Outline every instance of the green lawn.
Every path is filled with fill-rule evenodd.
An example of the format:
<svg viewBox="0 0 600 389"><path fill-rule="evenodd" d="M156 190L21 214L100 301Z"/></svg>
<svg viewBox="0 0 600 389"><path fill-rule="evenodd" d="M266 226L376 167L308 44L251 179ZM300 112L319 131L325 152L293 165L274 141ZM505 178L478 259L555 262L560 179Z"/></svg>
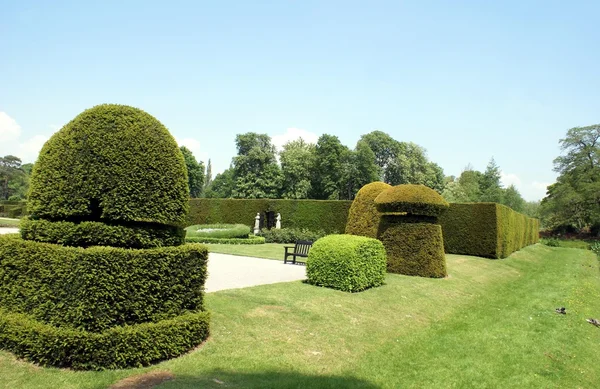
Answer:
<svg viewBox="0 0 600 389"><path fill-rule="evenodd" d="M503 260L490 260L467 256L447 255L449 278L429 279L388 274L386 285L357 294L345 293L297 282L269 285L207 294L206 303L212 314L212 335L205 344L187 355L149 368L116 371L86 372L41 368L16 359L8 352L0 352L0 388L106 388L123 378L153 371L169 372L176 377L157 388L391 388L588 388L597 387L600 377L597 360L600 330L584 321L590 317L600 318L600 284L598 259L589 251L535 245L524 249ZM567 315L558 315L553 309L566 306Z"/></svg>
<svg viewBox="0 0 600 389"><path fill-rule="evenodd" d="M284 254L284 246L293 246L293 244L287 244L265 243L266 244L246 245L238 245L216 244L206 244L209 248L210 252L229 254L271 259L283 260Z"/></svg>
<svg viewBox="0 0 600 389"><path fill-rule="evenodd" d="M18 227L20 220L18 219L4 218L0 218L0 227Z"/></svg>

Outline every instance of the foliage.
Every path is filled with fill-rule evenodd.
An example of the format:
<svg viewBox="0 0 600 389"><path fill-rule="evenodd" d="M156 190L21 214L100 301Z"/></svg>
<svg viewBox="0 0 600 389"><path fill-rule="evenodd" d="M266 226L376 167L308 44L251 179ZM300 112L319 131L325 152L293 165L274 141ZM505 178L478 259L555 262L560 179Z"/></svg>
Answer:
<svg viewBox="0 0 600 389"><path fill-rule="evenodd" d="M181 246L139 250L97 246L85 249L23 240L16 236L0 236L0 279L4 280L0 287L0 308L27 314L50 325L99 332L115 326L128 325L171 318L188 311L203 310L203 286L205 281L208 253L204 246L187 244Z"/></svg>
<svg viewBox="0 0 600 389"><path fill-rule="evenodd" d="M351 151L345 161L344 171L344 175L342 180L345 186L345 192L342 198L349 199L354 199L359 189L372 182L378 181L379 177L377 165L375 163L375 155L366 142L359 140L354 151Z"/></svg>
<svg viewBox="0 0 600 389"><path fill-rule="evenodd" d="M46 324L25 313L10 312L0 309L0 347L11 351L17 356L41 365L90 370L119 369L144 366L181 355L206 339L209 334L209 312L188 312L178 316L156 322L113 327L101 332L93 332L65 327L57 327Z"/></svg>
<svg viewBox="0 0 600 389"><path fill-rule="evenodd" d="M310 241L315 241L325 236L327 234L322 230L310 230L306 228L286 228L276 229L262 229L260 232L260 236L264 237L266 243L294 243L299 240Z"/></svg>
<svg viewBox="0 0 600 389"><path fill-rule="evenodd" d="M488 164L484 173L480 178L479 189L481 193L479 200L479 202L491 202L502 203L503 199L503 193L500 181L501 177L500 170L493 157L492 157Z"/></svg>
<svg viewBox="0 0 600 389"><path fill-rule="evenodd" d="M308 282L315 285L328 287L348 292L358 292L384 284L386 264L385 250L381 242L375 239L351 235L330 235L316 241L309 252L306 264L306 270Z"/></svg>
<svg viewBox="0 0 600 389"><path fill-rule="evenodd" d="M212 181L212 166L211 161L212 160L208 159L205 178L204 182L204 186L203 190L205 190L211 185Z"/></svg>
<svg viewBox="0 0 600 389"><path fill-rule="evenodd" d="M282 214L282 226L286 228L303 228L315 231L321 229L328 233L342 233L345 229L349 209L351 205L351 201L292 200L288 199L191 199L187 225L222 223L234 224L239 223L253 226L258 212L264 217L264 212L271 211Z"/></svg>
<svg viewBox="0 0 600 389"><path fill-rule="evenodd" d="M27 204L26 201L2 201L0 204L0 216L4 217L13 218L19 218L25 215L26 213Z"/></svg>
<svg viewBox="0 0 600 389"><path fill-rule="evenodd" d="M558 239L554 238L547 238L545 239L541 239L541 243L547 246L554 247L560 247L560 242Z"/></svg>
<svg viewBox="0 0 600 389"><path fill-rule="evenodd" d="M191 237L200 238L247 238L251 231L249 226L241 224L205 224L201 225L193 225L185 228L186 232L186 238L193 238Z"/></svg>
<svg viewBox="0 0 600 389"><path fill-rule="evenodd" d="M311 184L311 197L315 199L328 200L337 200L342 199L345 193L344 187L345 165L349 159L350 155L350 150L340 142L338 137L333 135L323 134L318 140L314 150L314 167Z"/></svg>
<svg viewBox="0 0 600 389"><path fill-rule="evenodd" d="M194 236L186 237L186 242L191 243L219 244L224 245L250 245L265 244L265 238L263 237L250 235L244 238L225 238L203 237L198 237Z"/></svg>
<svg viewBox="0 0 600 389"><path fill-rule="evenodd" d="M387 272L424 277L441 278L447 276L442 231L441 226L434 223L404 222L396 216L384 215L380 226L379 239L384 245L387 256Z"/></svg>
<svg viewBox="0 0 600 389"><path fill-rule="evenodd" d="M359 191L350 208L345 231L346 234L364 236L372 238L377 238L377 233L379 226L381 216L376 207L375 203L375 199L380 193L392 187L390 185L382 182L373 182L362 187Z"/></svg>
<svg viewBox="0 0 600 389"><path fill-rule="evenodd" d="M420 215L436 217L448 208L448 203L444 200L442 196L432 189L422 185L405 184L395 186L381 192L375 199L375 203L378 211L383 213L398 212L405 212L412 215Z"/></svg>
<svg viewBox="0 0 600 389"><path fill-rule="evenodd" d="M183 155L187 171L188 181L188 185L191 198L195 198L200 197L203 191L204 187L205 174L204 171L204 165L202 161L198 162L191 151L187 148L185 146L181 146L180 149Z"/></svg>
<svg viewBox="0 0 600 389"><path fill-rule="evenodd" d="M21 159L12 155L7 155L3 157L0 157L0 200L8 200L12 198L17 200L25 198L29 183L29 173L31 164L22 165Z"/></svg>
<svg viewBox="0 0 600 389"><path fill-rule="evenodd" d="M232 197L237 198L278 198L280 194L281 182L281 171L277 163L275 152L275 148L271 143L269 135L250 132L245 134L238 134L236 137L236 144L238 155L232 159L234 186L232 192Z"/></svg>
<svg viewBox="0 0 600 389"><path fill-rule="evenodd" d="M501 203L505 205L517 212L524 213L526 203L514 185L511 184L508 188L504 189L502 196L503 201Z"/></svg>
<svg viewBox="0 0 600 389"><path fill-rule="evenodd" d="M599 257L600 257L600 242L596 242L590 245L590 249Z"/></svg>
<svg viewBox="0 0 600 389"><path fill-rule="evenodd" d="M306 142L301 138L298 140L290 141L283 146L283 150L279 153L283 178L282 193L282 198L287 199L303 199L308 198L311 188L311 177L314 166L314 152L315 146Z"/></svg>
<svg viewBox="0 0 600 389"><path fill-rule="evenodd" d="M507 207L496 203L451 203L449 209L440 216L439 221L443 230L445 253L472 255L490 258L503 258L524 247L536 243L539 239L539 221L518 213Z"/></svg>
<svg viewBox="0 0 600 389"><path fill-rule="evenodd" d="M160 122L142 110L122 105L105 104L94 107L83 112L52 136L42 149L32 172L28 206L33 218L58 219L68 218L93 221L153 222L167 224L176 224L185 220L189 194L184 159L174 139Z"/></svg>
<svg viewBox="0 0 600 389"><path fill-rule="evenodd" d="M216 176L214 180L209 184L205 190L205 197L210 198L232 198L235 183L234 180L234 173L232 167L224 171Z"/></svg>
<svg viewBox="0 0 600 389"><path fill-rule="evenodd" d="M58 221L53 222L42 219L35 220L28 218L23 218L20 225L20 232L23 239L63 245L84 247L93 246L106 246L136 248L149 248L167 246L177 246L184 243L185 231L181 228L172 226L155 224L142 224L122 225L88 221L80 222Z"/></svg>

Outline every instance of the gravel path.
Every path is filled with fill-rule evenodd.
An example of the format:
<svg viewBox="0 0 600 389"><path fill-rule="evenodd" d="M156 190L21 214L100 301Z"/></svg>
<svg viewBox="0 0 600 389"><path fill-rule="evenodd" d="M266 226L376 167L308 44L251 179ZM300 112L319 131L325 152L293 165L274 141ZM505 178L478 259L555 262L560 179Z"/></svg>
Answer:
<svg viewBox="0 0 600 389"><path fill-rule="evenodd" d="M215 253L209 253L208 276L205 286L206 292L213 292L228 289L234 289L266 284L302 280L306 278L305 266L297 265L285 264L281 261L258 258ZM0 234L13 233L18 233L18 228L0 228Z"/></svg>

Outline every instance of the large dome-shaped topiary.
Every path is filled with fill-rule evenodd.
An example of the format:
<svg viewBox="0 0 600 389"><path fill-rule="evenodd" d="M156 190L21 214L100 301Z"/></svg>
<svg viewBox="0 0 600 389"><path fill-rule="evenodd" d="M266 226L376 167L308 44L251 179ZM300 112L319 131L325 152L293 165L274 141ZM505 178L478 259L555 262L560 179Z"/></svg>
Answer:
<svg viewBox="0 0 600 389"><path fill-rule="evenodd" d="M378 210L383 213L405 213L413 215L419 215L437 217L450 206L439 193L432 189L423 185L407 184L395 186L382 192L376 197L375 202Z"/></svg>
<svg viewBox="0 0 600 389"><path fill-rule="evenodd" d="M381 216L376 207L375 200L379 194L393 186L383 182L372 182L362 187L357 194L351 205L348 216L345 232L347 234L364 236L372 238L377 238L377 234Z"/></svg>
<svg viewBox="0 0 600 389"><path fill-rule="evenodd" d="M84 111L51 137L42 149L32 172L28 206L31 217L53 220L145 222L175 225L184 222L187 212L189 192L187 182L187 174L183 157L174 139L163 125L151 115L139 109L122 105L104 104Z"/></svg>

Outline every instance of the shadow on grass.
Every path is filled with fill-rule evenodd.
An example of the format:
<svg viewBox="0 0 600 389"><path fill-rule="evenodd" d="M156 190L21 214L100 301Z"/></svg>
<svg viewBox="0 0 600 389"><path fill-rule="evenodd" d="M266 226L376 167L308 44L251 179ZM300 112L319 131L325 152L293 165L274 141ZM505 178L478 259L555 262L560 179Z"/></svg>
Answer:
<svg viewBox="0 0 600 389"><path fill-rule="evenodd" d="M176 374L175 379L158 386L157 389L174 389L221 388L276 388L280 389L305 388L366 388L373 389L380 387L360 378L348 376L328 376L308 375L296 372L273 371L250 373L252 372L236 372L220 370L215 370L211 372L203 373L199 376Z"/></svg>

